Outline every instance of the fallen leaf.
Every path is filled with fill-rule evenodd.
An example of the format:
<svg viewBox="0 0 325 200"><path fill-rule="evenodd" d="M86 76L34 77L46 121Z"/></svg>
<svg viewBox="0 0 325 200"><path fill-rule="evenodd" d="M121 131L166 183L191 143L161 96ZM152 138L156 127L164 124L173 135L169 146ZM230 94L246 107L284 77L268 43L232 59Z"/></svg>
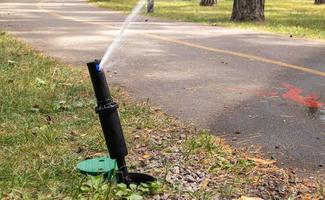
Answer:
<svg viewBox="0 0 325 200"><path fill-rule="evenodd" d="M200 185L201 189L204 190L208 187L209 181L209 179L205 179Z"/></svg>
<svg viewBox="0 0 325 200"><path fill-rule="evenodd" d="M272 164L276 162L275 160L271 160L256 158L249 158L249 160L253 161L258 164L264 165L268 165Z"/></svg>
<svg viewBox="0 0 325 200"><path fill-rule="evenodd" d="M149 154L145 154L141 157L144 159L147 159L151 157L151 155Z"/></svg>
<svg viewBox="0 0 325 200"><path fill-rule="evenodd" d="M262 198L254 197L241 196L238 200L264 200Z"/></svg>

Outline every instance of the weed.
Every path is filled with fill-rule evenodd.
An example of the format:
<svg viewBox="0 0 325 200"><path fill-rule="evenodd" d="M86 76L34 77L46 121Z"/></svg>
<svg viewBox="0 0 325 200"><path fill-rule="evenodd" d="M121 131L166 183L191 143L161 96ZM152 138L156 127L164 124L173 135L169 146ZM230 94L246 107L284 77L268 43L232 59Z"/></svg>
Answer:
<svg viewBox="0 0 325 200"><path fill-rule="evenodd" d="M137 200L141 200L147 195L157 194L162 192L161 190L162 186L160 182L155 182L148 184L143 183L139 185L132 184L128 186L122 183L121 184L109 183L105 182L102 176L95 177L89 177L88 180L81 185L80 190L81 191L78 196L79 199L118 199Z"/></svg>
<svg viewBox="0 0 325 200"><path fill-rule="evenodd" d="M210 134L209 134L205 131L201 131L198 135L187 139L184 144L185 144L185 146L183 151L183 155L186 161L188 159L190 155L194 153L196 151L201 151L201 153L213 154L223 152L221 142L220 144L221 140L217 141L217 138L216 138Z"/></svg>

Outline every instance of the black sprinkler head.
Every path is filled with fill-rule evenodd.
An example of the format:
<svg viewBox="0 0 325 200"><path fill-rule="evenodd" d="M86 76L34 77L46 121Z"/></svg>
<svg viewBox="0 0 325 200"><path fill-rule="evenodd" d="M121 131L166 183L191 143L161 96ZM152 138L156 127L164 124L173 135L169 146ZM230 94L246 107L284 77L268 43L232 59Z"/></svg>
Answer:
<svg viewBox="0 0 325 200"><path fill-rule="evenodd" d="M105 74L104 70L100 69L100 61L98 60L92 61L94 62L87 63L90 76L97 101L97 106L95 109L96 113L98 114L105 139L107 147L109 153L111 158L116 160L118 168L117 177L118 182L122 182L128 184L134 183L136 184L152 182L156 180L155 178L149 175L138 173L129 173L126 165L125 158L128 153L118 113L118 104L114 102L111 96Z"/></svg>

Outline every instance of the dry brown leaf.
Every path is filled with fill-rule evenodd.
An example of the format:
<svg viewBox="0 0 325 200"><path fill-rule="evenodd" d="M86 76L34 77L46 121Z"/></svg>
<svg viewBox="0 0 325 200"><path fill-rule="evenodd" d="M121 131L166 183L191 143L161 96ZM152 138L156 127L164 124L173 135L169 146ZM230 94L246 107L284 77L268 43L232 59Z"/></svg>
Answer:
<svg viewBox="0 0 325 200"><path fill-rule="evenodd" d="M209 181L209 179L205 179L200 185L201 189L204 190L208 187Z"/></svg>
<svg viewBox="0 0 325 200"><path fill-rule="evenodd" d="M256 158L249 158L249 160L253 161L258 164L264 165L268 165L272 164L276 162L275 160L271 160Z"/></svg>

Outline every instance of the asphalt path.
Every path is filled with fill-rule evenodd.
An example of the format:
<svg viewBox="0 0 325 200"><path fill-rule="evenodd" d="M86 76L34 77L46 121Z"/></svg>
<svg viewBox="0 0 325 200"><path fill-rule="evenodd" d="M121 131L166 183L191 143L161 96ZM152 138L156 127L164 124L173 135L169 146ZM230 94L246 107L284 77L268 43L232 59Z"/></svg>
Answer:
<svg viewBox="0 0 325 200"><path fill-rule="evenodd" d="M209 129L215 134L223 137L234 146L248 149L251 153L262 152L266 157L277 160L278 165L299 169L299 171L314 175L324 175L325 159L325 41L299 39L267 33L207 26L198 24L178 22L142 16L137 19L108 64L109 82L125 87L136 100L148 100L152 105L161 107L167 113L193 123L198 126ZM8 31L40 50L65 62L84 67L86 62L102 57L107 47L112 41L126 16L118 12L105 10L86 3L84 0L8 0L1 0L0 5L0 28Z"/></svg>

